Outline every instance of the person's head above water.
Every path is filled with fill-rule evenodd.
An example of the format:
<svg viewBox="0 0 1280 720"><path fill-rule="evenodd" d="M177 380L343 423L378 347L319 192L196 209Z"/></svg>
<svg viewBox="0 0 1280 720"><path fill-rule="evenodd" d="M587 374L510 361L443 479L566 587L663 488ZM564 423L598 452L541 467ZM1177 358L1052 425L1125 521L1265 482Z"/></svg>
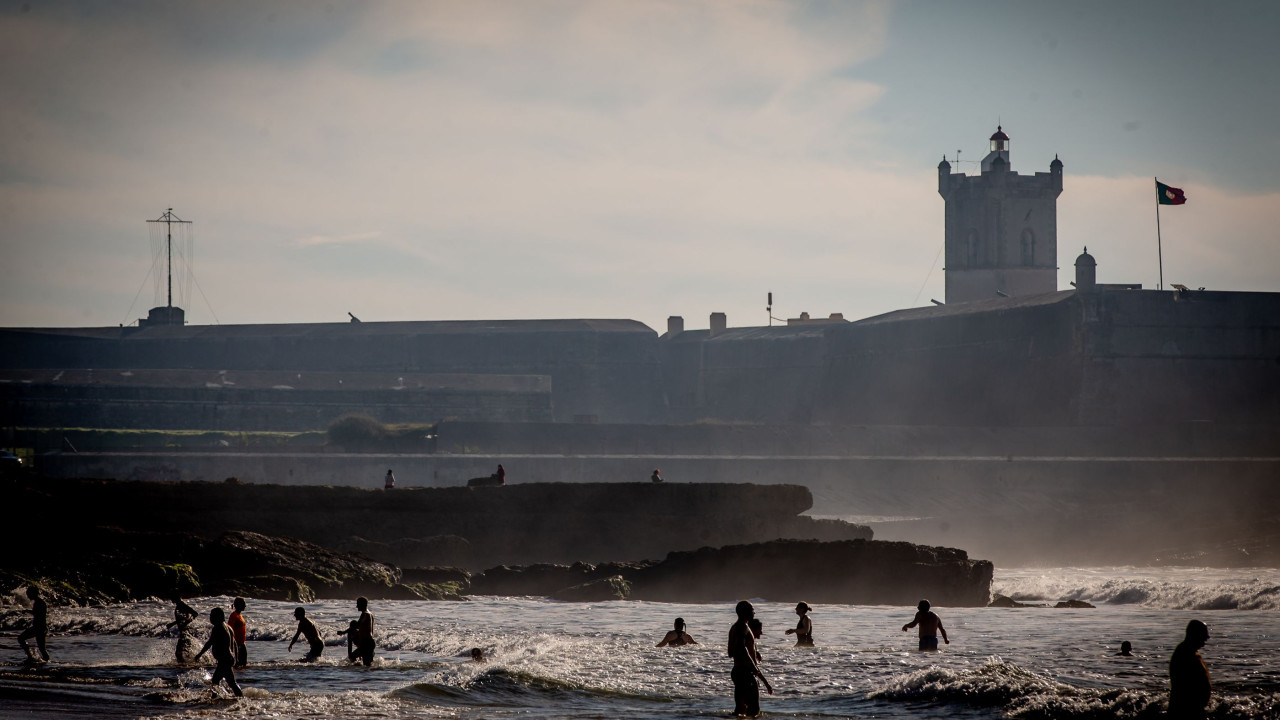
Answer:
<svg viewBox="0 0 1280 720"><path fill-rule="evenodd" d="M1122 642L1120 649L1120 654L1125 655L1130 655L1132 650L1132 646L1131 642L1126 640Z"/></svg>
<svg viewBox="0 0 1280 720"><path fill-rule="evenodd" d="M366 610L368 606L368 599L362 596L358 597L356 601L357 609L362 612Z"/></svg>
<svg viewBox="0 0 1280 720"><path fill-rule="evenodd" d="M1206 624L1198 620L1190 620L1186 628L1186 633L1184 642L1188 642L1194 645L1197 649L1204 646L1209 637L1209 632Z"/></svg>
<svg viewBox="0 0 1280 720"><path fill-rule="evenodd" d="M674 622L674 629L677 631L683 631L685 627L685 622L683 618L677 617Z"/></svg>
<svg viewBox="0 0 1280 720"><path fill-rule="evenodd" d="M225 613L220 607L216 607L210 610L210 621L214 624L222 624L225 620Z"/></svg>
<svg viewBox="0 0 1280 720"><path fill-rule="evenodd" d="M297 607L294 612L295 618L300 620L305 617L305 609L302 607Z"/></svg>
<svg viewBox="0 0 1280 720"><path fill-rule="evenodd" d="M797 614L801 614L811 612L812 608L808 604L807 602L802 601L797 604L796 609Z"/></svg>
<svg viewBox="0 0 1280 720"><path fill-rule="evenodd" d="M758 619L754 617L748 621L748 626L752 633L756 638L760 638L762 634L762 622Z"/></svg>
<svg viewBox="0 0 1280 720"><path fill-rule="evenodd" d="M233 602L233 607L238 611L243 611L246 607L246 603L243 597L236 597Z"/></svg>
<svg viewBox="0 0 1280 720"><path fill-rule="evenodd" d="M744 620L748 620L754 617L754 609L751 603L746 600L740 600L735 607L735 612L740 619Z"/></svg>
<svg viewBox="0 0 1280 720"><path fill-rule="evenodd" d="M923 612L929 611L931 606L930 602L926 599L922 599L918 604L918 611Z"/></svg>

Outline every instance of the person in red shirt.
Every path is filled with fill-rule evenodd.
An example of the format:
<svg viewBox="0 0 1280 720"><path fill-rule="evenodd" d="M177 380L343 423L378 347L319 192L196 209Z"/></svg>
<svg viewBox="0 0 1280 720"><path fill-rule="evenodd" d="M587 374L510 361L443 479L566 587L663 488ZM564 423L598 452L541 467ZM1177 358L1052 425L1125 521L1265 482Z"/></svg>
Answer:
<svg viewBox="0 0 1280 720"><path fill-rule="evenodd" d="M241 667L247 666L247 649L245 643L247 636L247 624L243 614L246 604L244 597L236 597L233 602L234 612L227 618L227 623L231 628L236 646L235 667Z"/></svg>

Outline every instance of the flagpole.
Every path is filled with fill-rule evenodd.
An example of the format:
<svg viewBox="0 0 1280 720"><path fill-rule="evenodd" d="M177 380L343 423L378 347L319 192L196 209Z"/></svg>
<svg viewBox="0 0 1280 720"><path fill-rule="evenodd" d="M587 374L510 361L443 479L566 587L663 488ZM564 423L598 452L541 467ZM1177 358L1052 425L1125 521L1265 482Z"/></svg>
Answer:
<svg viewBox="0 0 1280 720"><path fill-rule="evenodd" d="M1160 206L1159 198L1158 196L1156 208L1157 223L1158 245L1158 255L1159 275L1158 290L1162 290L1163 282L1162 259L1162 244L1160 232L1159 205ZM1158 188L1158 178L1153 177L1156 183Z"/></svg>

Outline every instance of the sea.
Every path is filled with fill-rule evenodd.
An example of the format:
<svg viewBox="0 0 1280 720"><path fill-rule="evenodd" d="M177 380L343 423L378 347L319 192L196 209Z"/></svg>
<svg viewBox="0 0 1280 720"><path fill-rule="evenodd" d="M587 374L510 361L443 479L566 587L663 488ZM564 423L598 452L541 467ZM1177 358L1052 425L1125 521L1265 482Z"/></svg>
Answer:
<svg viewBox="0 0 1280 720"><path fill-rule="evenodd" d="M212 663L176 665L171 603L157 600L90 608L51 608L48 664L25 663L15 638L31 616L12 606L0 613L0 718L449 718L457 720L523 718L713 718L733 715L726 637L734 618L733 603L679 604L625 601L566 603L526 597L484 597L465 602L373 601L379 639L376 662L370 667L348 664L340 631L357 615L353 602L327 600L304 605L327 639L321 662L301 664L305 639L289 652L295 604L248 599L250 666L236 673L245 695L235 700L226 688L209 689ZM1156 718L1166 707L1168 658L1191 618L1207 622L1211 638L1202 653L1213 679L1212 718L1278 718L1280 710L1280 569L1106 568L997 569L992 591L1032 604L1084 599L1095 609L935 607L952 641L939 652L917 652L915 633L900 630L913 617L914 607L815 605L812 616L816 648L797 648L784 630L795 625L794 600L755 603L764 625L761 666L776 692L761 699L765 718ZM698 644L676 648L654 647L679 616ZM230 609L230 597L188 599L203 615L194 626L204 634L208 608ZM488 661L471 662L468 651L481 647ZM1133 644L1133 657L1116 655L1125 639Z"/></svg>

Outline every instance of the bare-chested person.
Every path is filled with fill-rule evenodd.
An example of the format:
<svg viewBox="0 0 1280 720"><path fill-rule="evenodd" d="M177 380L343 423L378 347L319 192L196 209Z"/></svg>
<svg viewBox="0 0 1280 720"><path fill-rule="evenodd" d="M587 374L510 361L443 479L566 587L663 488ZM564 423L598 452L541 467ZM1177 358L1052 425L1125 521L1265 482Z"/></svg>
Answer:
<svg viewBox="0 0 1280 720"><path fill-rule="evenodd" d="M735 715L750 717L760 715L758 678L763 682L768 693L773 695L773 689L760 670L756 658L755 638L750 629L749 622L754 616L754 609L749 601L742 600L734 607L738 620L730 629L728 637L728 653L734 661L731 677L734 685Z"/></svg>
<svg viewBox="0 0 1280 720"><path fill-rule="evenodd" d="M905 632L919 624L919 643L918 650L923 651L930 650L934 651L938 650L938 634L940 633L945 643L949 645L949 639L940 619L936 614L930 610L930 602L926 599L922 599L918 605L918 611L912 621L901 628Z"/></svg>
<svg viewBox="0 0 1280 720"><path fill-rule="evenodd" d="M26 595L32 602L32 626L18 635L18 641L21 648L31 660L36 661L47 662L50 657L46 648L48 610L46 601L41 598L39 588L34 585L28 585ZM36 643L36 649L34 652L26 642L34 637Z"/></svg>
<svg viewBox="0 0 1280 720"><path fill-rule="evenodd" d="M674 622L674 629L667 632L663 639L655 647L663 647L670 646L674 647L692 644L697 644L691 635L685 631L685 623L683 619L678 617Z"/></svg>
<svg viewBox="0 0 1280 720"><path fill-rule="evenodd" d="M309 652L299 662L315 662L323 653L324 645L319 636L319 632L314 622L305 616L305 610L302 606L294 610L294 615L298 622L297 630L288 647L290 653L299 636L305 636L309 646Z"/></svg>
<svg viewBox="0 0 1280 720"><path fill-rule="evenodd" d="M357 608L361 614L358 619L355 642L355 649L357 656L367 668L372 664L374 656L375 640L373 615L368 610L368 599L360 596L357 600Z"/></svg>
<svg viewBox="0 0 1280 720"><path fill-rule="evenodd" d="M216 662L215 670L212 676L212 685L215 689L224 678L236 697L241 697L243 693L235 678L233 667L237 657L236 645L231 628L227 625L224 611L220 608L213 608L210 612L211 633L209 639L193 660L197 661L210 649Z"/></svg>

